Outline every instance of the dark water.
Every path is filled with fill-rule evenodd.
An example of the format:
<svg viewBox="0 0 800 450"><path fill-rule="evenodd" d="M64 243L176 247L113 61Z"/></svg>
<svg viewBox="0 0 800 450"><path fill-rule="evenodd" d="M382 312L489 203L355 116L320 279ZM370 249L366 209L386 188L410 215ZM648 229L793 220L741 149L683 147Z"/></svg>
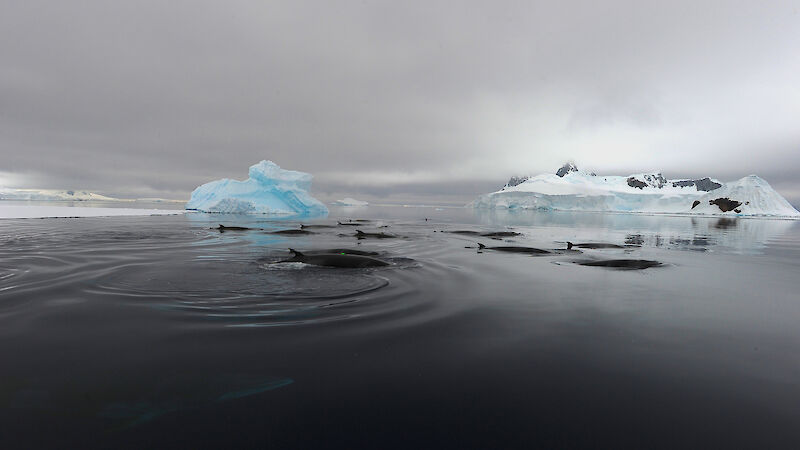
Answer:
<svg viewBox="0 0 800 450"><path fill-rule="evenodd" d="M372 207L334 210L325 223L357 218L376 219L362 229L397 234L398 239L356 240L353 227L318 229L313 236L276 236L263 231L219 232L208 229L219 224L276 229L297 227L299 222L213 215L88 219L0 220L0 448L65 447L142 448L256 447L261 448L583 448L588 447L797 448L800 434L800 222L588 214L504 213L453 209ZM372 269L341 269L274 263L289 256L287 248L347 247L378 251L392 266ZM628 247L538 256L467 249L477 243L563 249L566 241L616 243ZM574 262L610 258L657 260L665 265L639 271L580 266ZM524 235L503 241L439 232L443 230L507 231L510 227Z"/></svg>

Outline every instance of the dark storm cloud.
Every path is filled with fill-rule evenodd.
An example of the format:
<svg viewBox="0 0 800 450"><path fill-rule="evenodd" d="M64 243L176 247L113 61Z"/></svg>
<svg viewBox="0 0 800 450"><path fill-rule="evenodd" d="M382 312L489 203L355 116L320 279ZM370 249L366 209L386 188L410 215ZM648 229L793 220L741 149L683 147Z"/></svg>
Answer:
<svg viewBox="0 0 800 450"><path fill-rule="evenodd" d="M45 2L4 2L0 8L0 175L21 187L84 188L116 195L185 197L197 184L220 177L245 178L248 165L263 159L316 175L315 190L335 196L354 192L375 198L400 194L466 197L503 183L510 174L552 171L566 159L604 173L661 169L669 176L712 176L727 180L755 172L787 190L800 166L800 96L795 79L800 70L800 16L792 2L420 2L415 4L390 2Z"/></svg>

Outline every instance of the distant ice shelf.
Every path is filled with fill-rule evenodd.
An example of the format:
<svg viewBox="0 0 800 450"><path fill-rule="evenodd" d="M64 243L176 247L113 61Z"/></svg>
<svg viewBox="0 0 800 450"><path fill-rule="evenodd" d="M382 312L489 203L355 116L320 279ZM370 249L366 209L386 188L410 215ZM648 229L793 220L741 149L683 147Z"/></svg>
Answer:
<svg viewBox="0 0 800 450"><path fill-rule="evenodd" d="M683 214L692 215L752 216L800 218L800 213L764 180L756 175L751 175L726 184L710 178L667 180L660 172L634 174L627 176L601 176L580 171L572 164L567 164L555 174L544 174L531 177L512 177L506 185L498 191L482 195L468 205L477 208L529 209L571 211Z"/></svg>
<svg viewBox="0 0 800 450"><path fill-rule="evenodd" d="M131 208L116 208L55 206L45 205L22 205L4 204L0 203L0 219L25 218L57 218L90 217L131 216L168 215L183 214L184 211L180 210L143 209Z"/></svg>
<svg viewBox="0 0 800 450"><path fill-rule="evenodd" d="M116 202L125 201L131 201L106 196L87 191L65 190L41 189L26 189L0 188L0 200L40 201L112 201Z"/></svg>
<svg viewBox="0 0 800 450"><path fill-rule="evenodd" d="M249 168L249 178L243 181L222 179L203 184L194 190L189 201L186 205L187 210L217 213L295 215L327 215L328 210L323 203L309 194L313 176L307 173L282 169L271 161L264 160Z"/></svg>
<svg viewBox="0 0 800 450"><path fill-rule="evenodd" d="M348 197L332 202L333 205L342 206L367 206L370 204L367 202L358 200Z"/></svg>

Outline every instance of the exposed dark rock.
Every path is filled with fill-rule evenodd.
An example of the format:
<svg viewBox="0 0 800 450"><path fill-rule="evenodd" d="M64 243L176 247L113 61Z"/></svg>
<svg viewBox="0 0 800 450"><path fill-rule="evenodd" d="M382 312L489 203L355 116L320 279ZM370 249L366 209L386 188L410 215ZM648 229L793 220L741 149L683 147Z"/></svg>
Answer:
<svg viewBox="0 0 800 450"><path fill-rule="evenodd" d="M698 191L703 191L707 192L712 191L721 187L722 185L711 180L711 179L707 177L699 180L694 180L694 183Z"/></svg>
<svg viewBox="0 0 800 450"><path fill-rule="evenodd" d="M647 174L643 176L648 185L661 189L667 182L667 179L661 174L659 173L653 175Z"/></svg>
<svg viewBox="0 0 800 450"><path fill-rule="evenodd" d="M518 176L512 176L504 188L511 187L518 185L528 180L530 178L527 176L516 177Z"/></svg>
<svg viewBox="0 0 800 450"><path fill-rule="evenodd" d="M577 172L578 168L572 163L566 163L556 172L556 176L563 177L567 174L571 172Z"/></svg>
<svg viewBox="0 0 800 450"><path fill-rule="evenodd" d="M643 182L639 180L634 177L629 177L627 180L627 184L632 187L642 189L648 186L647 183Z"/></svg>
<svg viewBox="0 0 800 450"><path fill-rule="evenodd" d="M693 209L701 203L699 200L695 200L692 205L691 209Z"/></svg>
<svg viewBox="0 0 800 450"><path fill-rule="evenodd" d="M711 180L710 178L706 177L706 178L695 180L683 180L672 182L673 187L684 187L695 186L698 191L703 191L708 192L716 189L721 187L722 185Z"/></svg>
<svg viewBox="0 0 800 450"><path fill-rule="evenodd" d="M717 205L722 212L726 212L734 210L739 207L742 203L738 201L732 200L728 198L719 198L709 201L709 205Z"/></svg>
<svg viewBox="0 0 800 450"><path fill-rule="evenodd" d="M687 187L696 185L694 180L679 180L681 181L672 182L673 187Z"/></svg>

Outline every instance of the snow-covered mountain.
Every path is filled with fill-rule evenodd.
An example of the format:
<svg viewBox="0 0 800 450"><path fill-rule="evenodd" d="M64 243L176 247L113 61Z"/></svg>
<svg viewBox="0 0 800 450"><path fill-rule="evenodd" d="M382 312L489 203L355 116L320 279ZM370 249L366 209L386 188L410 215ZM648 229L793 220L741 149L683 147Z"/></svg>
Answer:
<svg viewBox="0 0 800 450"><path fill-rule="evenodd" d="M0 188L0 200L18 200L41 201L124 201L119 199L106 196L86 191L60 190L19 189L5 188Z"/></svg>
<svg viewBox="0 0 800 450"><path fill-rule="evenodd" d="M764 180L753 174L731 183L722 183L712 178L668 180L659 172L633 174L628 176L601 176L580 171L572 164L567 164L555 174L544 174L532 177L513 177L501 190L480 196L469 205L478 208L508 208L552 210L628 212L747 216L800 217L800 213L792 206Z"/></svg>

